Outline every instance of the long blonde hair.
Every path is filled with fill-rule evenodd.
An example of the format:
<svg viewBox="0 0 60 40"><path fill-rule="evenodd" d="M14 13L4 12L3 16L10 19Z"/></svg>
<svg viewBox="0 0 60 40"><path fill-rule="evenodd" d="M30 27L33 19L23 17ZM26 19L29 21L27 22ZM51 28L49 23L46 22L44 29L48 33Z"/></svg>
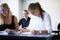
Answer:
<svg viewBox="0 0 60 40"><path fill-rule="evenodd" d="M4 16L0 15L0 25L3 25L4 24L3 17Z"/></svg>
<svg viewBox="0 0 60 40"><path fill-rule="evenodd" d="M12 16L12 12L11 12L9 7L7 3L4 3L0 6L7 8L9 12L8 14L11 16Z"/></svg>
<svg viewBox="0 0 60 40"><path fill-rule="evenodd" d="M11 17L12 16L12 12L11 12L9 7L7 3L4 3L0 6L7 8L8 10L8 17ZM4 18L4 17L3 16L3 18Z"/></svg>

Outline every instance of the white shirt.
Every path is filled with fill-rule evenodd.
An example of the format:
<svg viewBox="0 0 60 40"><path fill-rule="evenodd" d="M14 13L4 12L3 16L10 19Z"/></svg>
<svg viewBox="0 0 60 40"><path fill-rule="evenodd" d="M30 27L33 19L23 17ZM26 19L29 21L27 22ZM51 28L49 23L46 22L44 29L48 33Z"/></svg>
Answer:
<svg viewBox="0 0 60 40"><path fill-rule="evenodd" d="M27 29L32 30L37 30L38 31L47 30L49 34L50 33L52 32L51 21L50 17L47 13L43 13L44 18L43 21L41 17L38 17L31 14L29 14L29 17L31 17L29 27L28 25Z"/></svg>

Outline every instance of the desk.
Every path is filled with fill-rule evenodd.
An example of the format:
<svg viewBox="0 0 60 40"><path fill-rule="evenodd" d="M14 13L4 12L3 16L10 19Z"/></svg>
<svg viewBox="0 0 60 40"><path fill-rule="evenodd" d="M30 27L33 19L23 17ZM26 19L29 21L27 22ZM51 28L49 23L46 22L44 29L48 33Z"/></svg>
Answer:
<svg viewBox="0 0 60 40"><path fill-rule="evenodd" d="M44 34L36 35L27 35L23 34L25 35L17 34L19 35L0 35L0 40L5 40L3 39L8 40L52 40L52 35L48 34Z"/></svg>

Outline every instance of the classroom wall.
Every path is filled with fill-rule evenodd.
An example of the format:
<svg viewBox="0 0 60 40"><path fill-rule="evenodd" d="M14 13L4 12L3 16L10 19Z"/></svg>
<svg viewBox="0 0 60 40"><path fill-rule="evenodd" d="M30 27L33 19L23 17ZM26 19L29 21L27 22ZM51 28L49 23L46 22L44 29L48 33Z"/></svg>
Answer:
<svg viewBox="0 0 60 40"><path fill-rule="evenodd" d="M23 7L24 9L23 4L23 0L19 0L19 18L20 20L23 16L22 17L23 13Z"/></svg>
<svg viewBox="0 0 60 40"><path fill-rule="evenodd" d="M55 30L57 30L57 26L59 22L60 24L60 0L23 0L23 10L26 9L28 9L28 5L33 2L39 2L44 10L51 16L52 25L52 29Z"/></svg>

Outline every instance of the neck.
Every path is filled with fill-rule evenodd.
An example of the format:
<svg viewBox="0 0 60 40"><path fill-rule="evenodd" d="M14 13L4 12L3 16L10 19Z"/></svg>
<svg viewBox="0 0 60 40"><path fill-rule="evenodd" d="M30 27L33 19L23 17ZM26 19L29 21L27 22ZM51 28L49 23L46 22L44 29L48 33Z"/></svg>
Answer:
<svg viewBox="0 0 60 40"><path fill-rule="evenodd" d="M41 15L41 13L40 13L36 16L40 17Z"/></svg>
<svg viewBox="0 0 60 40"><path fill-rule="evenodd" d="M37 15L37 17L40 17L40 15Z"/></svg>
<svg viewBox="0 0 60 40"><path fill-rule="evenodd" d="M25 20L29 19L27 18L29 17L25 17Z"/></svg>
<svg viewBox="0 0 60 40"><path fill-rule="evenodd" d="M5 18L9 18L9 16L7 15L5 16L3 17Z"/></svg>

